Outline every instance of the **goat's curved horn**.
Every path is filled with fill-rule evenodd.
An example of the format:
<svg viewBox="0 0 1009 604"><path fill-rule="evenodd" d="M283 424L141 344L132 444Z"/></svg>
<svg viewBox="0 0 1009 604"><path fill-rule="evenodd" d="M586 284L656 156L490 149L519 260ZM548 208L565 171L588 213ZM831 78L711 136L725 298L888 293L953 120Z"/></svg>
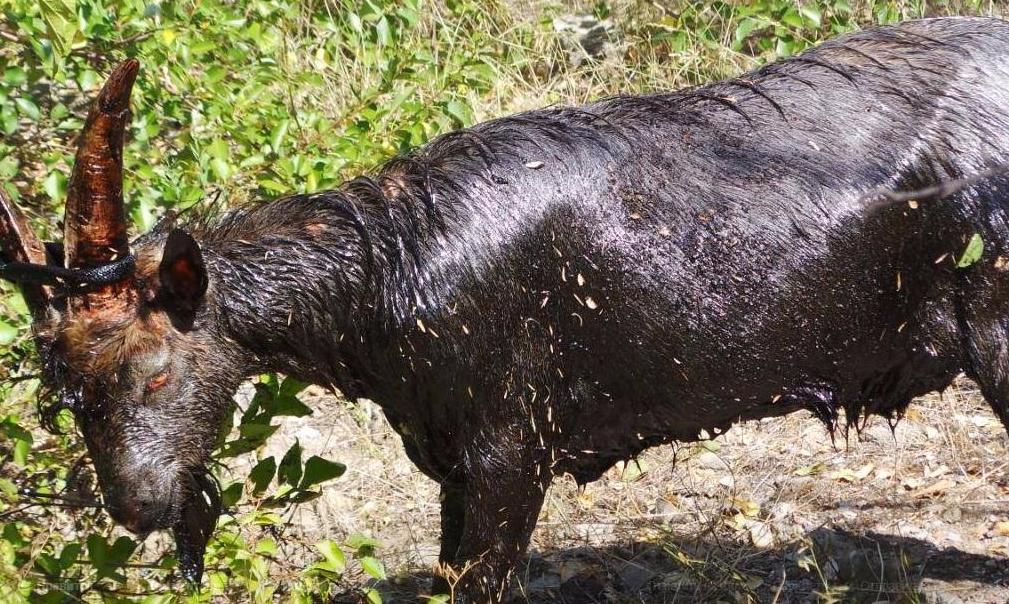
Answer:
<svg viewBox="0 0 1009 604"><path fill-rule="evenodd" d="M25 217L13 202L5 190L0 185L0 254L2 262L26 263L44 265L46 261L46 253L43 245L29 225ZM22 283L21 288L27 304L35 320L42 319L50 305L51 293L47 287L37 283Z"/></svg>
<svg viewBox="0 0 1009 604"><path fill-rule="evenodd" d="M64 219L64 247L67 268L80 268L119 259L129 254L129 245L123 193L123 162L122 158L124 133L131 119L129 104L130 93L139 69L139 62L135 59L128 59L115 68L92 106L79 141L73 173L70 181Z"/></svg>

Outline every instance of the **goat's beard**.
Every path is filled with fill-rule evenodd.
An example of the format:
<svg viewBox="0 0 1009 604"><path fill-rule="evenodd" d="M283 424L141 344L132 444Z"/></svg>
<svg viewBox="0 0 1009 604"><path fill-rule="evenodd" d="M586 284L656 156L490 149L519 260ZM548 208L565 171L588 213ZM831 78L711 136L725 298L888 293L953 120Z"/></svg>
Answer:
<svg viewBox="0 0 1009 604"><path fill-rule="evenodd" d="M180 572L185 579L195 585L200 585L204 569L204 557L206 548L221 513L221 498L217 482L205 471L192 474L193 486L187 499L183 504L180 516L173 527L177 551L177 556Z"/></svg>

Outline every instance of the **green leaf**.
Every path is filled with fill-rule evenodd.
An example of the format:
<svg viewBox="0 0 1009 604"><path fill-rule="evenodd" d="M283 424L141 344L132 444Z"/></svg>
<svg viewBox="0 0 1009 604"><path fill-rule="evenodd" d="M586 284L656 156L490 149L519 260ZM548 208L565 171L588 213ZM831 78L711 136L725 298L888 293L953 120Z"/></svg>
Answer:
<svg viewBox="0 0 1009 604"><path fill-rule="evenodd" d="M340 463L330 461L318 456L311 456L304 465L304 474L299 486L302 490L338 477L343 475L346 470L346 466Z"/></svg>
<svg viewBox="0 0 1009 604"><path fill-rule="evenodd" d="M23 114L30 119L37 122L41 116L40 108L30 99L21 97L15 99L15 103Z"/></svg>
<svg viewBox="0 0 1009 604"><path fill-rule="evenodd" d="M389 23L388 19L383 15L376 24L377 43L382 46L386 46L390 44L392 40Z"/></svg>
<svg viewBox="0 0 1009 604"><path fill-rule="evenodd" d="M802 16L793 8L789 8L782 17L781 21L786 25L793 28L801 28L803 25Z"/></svg>
<svg viewBox="0 0 1009 604"><path fill-rule="evenodd" d="M382 604L383 600L380 594L377 590L373 588L369 588L366 592L366 597L369 604Z"/></svg>
<svg viewBox="0 0 1009 604"><path fill-rule="evenodd" d="M799 11L805 18L812 22L815 27L821 27L821 14L819 9L811 3L809 3L804 5L800 6Z"/></svg>
<svg viewBox="0 0 1009 604"><path fill-rule="evenodd" d="M340 547L334 542L330 540L325 540L316 544L316 547L324 557L325 561L315 565L329 571L340 574L344 572L346 565L346 559L344 554Z"/></svg>
<svg viewBox="0 0 1009 604"><path fill-rule="evenodd" d="M302 475L302 465L301 461L302 449L298 440L296 440L286 453L282 459L277 473L278 481L283 484L285 483L293 486L297 486Z"/></svg>
<svg viewBox="0 0 1009 604"><path fill-rule="evenodd" d="M5 346L11 344L16 338L18 334L18 329L14 326L2 319L0 319L0 345Z"/></svg>
<svg viewBox="0 0 1009 604"><path fill-rule="evenodd" d="M269 485L276 473L277 465L274 457L270 456L260 461L252 470L249 475L249 479L253 485L253 494L257 495L263 492Z"/></svg>
<svg viewBox="0 0 1009 604"><path fill-rule="evenodd" d="M30 451L31 444L28 440L16 439L13 452L13 459L16 464L25 467L27 464L28 455Z"/></svg>
<svg viewBox="0 0 1009 604"><path fill-rule="evenodd" d="M82 546L80 542L72 542L63 547L59 557L60 565L63 569L69 569L72 565L76 563L81 552Z"/></svg>
<svg viewBox="0 0 1009 604"><path fill-rule="evenodd" d="M2 493L8 497L13 498L17 496L18 492L18 488L13 482L8 479L0 477L0 493ZM11 524L6 526L12 526Z"/></svg>
<svg viewBox="0 0 1009 604"><path fill-rule="evenodd" d="M218 181L222 182L228 180L232 173L231 165L225 160L218 158L213 158L210 162L210 166Z"/></svg>
<svg viewBox="0 0 1009 604"><path fill-rule="evenodd" d="M736 28L733 37L734 43L733 48L737 50L741 47L741 44L752 31L762 26L761 21L750 17L748 17L741 20L739 24Z"/></svg>
<svg viewBox="0 0 1009 604"><path fill-rule="evenodd" d="M107 554L108 546L106 541L102 535L95 533L91 533L88 537L86 542L89 560L91 564L97 567L105 566L107 559Z"/></svg>
<svg viewBox="0 0 1009 604"><path fill-rule="evenodd" d="M283 119L274 127L272 133L271 132L270 145L273 153L278 154L284 139L288 131L290 124L290 119Z"/></svg>
<svg viewBox="0 0 1009 604"><path fill-rule="evenodd" d="M794 45L791 43L779 38L776 43L775 52L776 56L782 58L791 56L794 52Z"/></svg>
<svg viewBox="0 0 1009 604"><path fill-rule="evenodd" d="M465 104L457 100L452 100L445 104L445 112L457 122L457 125L464 126L468 126L473 120L473 114L471 108Z"/></svg>
<svg viewBox="0 0 1009 604"><path fill-rule="evenodd" d="M301 417L309 415L313 413L312 409L299 400L296 396L290 395L280 395L272 401L266 406L272 416L286 416Z"/></svg>
<svg viewBox="0 0 1009 604"><path fill-rule="evenodd" d="M19 86L27 81L27 74L21 67L14 66L10 67L7 67L4 72L3 79L5 83L11 86Z"/></svg>
<svg viewBox="0 0 1009 604"><path fill-rule="evenodd" d="M263 423L243 423L239 428L240 438L225 443L216 455L217 458L222 458L233 457L254 450L264 443L279 427L279 425L271 425Z"/></svg>
<svg viewBox="0 0 1009 604"><path fill-rule="evenodd" d="M221 505L225 508L230 508L236 505L240 501L244 485L242 482L236 481L221 491Z"/></svg>
<svg viewBox="0 0 1009 604"><path fill-rule="evenodd" d="M8 155L0 160L0 178L6 181L17 175L20 163L17 157Z"/></svg>
<svg viewBox="0 0 1009 604"><path fill-rule="evenodd" d="M204 149L211 157L223 160L228 160L231 154L227 143L222 139L215 139Z"/></svg>
<svg viewBox="0 0 1009 604"><path fill-rule="evenodd" d="M136 548L138 544L128 536L119 536L108 551L108 555L109 563L117 567L123 566L128 560Z"/></svg>
<svg viewBox="0 0 1009 604"><path fill-rule="evenodd" d="M298 394L307 388L309 384L305 382L303 382L291 377L286 377L280 385L278 395L281 396L293 396Z"/></svg>
<svg viewBox="0 0 1009 604"><path fill-rule="evenodd" d="M1 533L3 541L11 544L17 547L22 547L32 542L23 536L16 523L9 523L4 525Z"/></svg>
<svg viewBox="0 0 1009 604"><path fill-rule="evenodd" d="M50 577L58 577L60 574L60 567L58 562L52 555L43 553L36 561L35 564L36 570L41 574Z"/></svg>
<svg viewBox="0 0 1009 604"><path fill-rule="evenodd" d="M87 91L92 90L101 85L102 79L99 73L93 70L88 69L81 72L77 77L78 84L82 90Z"/></svg>
<svg viewBox="0 0 1009 604"><path fill-rule="evenodd" d="M20 316L27 317L29 313L26 302L20 290L18 290L9 296L5 302L9 310L13 310Z"/></svg>
<svg viewBox="0 0 1009 604"><path fill-rule="evenodd" d="M964 268L968 267L981 259L984 249L984 244L983 240L979 234L974 233L970 239L964 251L955 265L959 268Z"/></svg>
<svg viewBox="0 0 1009 604"><path fill-rule="evenodd" d="M260 442L264 442L270 436L279 428L279 425L275 425L255 423L250 423L239 426L239 431L242 437Z"/></svg>
<svg viewBox="0 0 1009 604"><path fill-rule="evenodd" d="M378 547L379 543L376 539L360 534L352 534L347 539L346 546L355 550L355 557L360 558L370 556L374 556L375 551Z"/></svg>
<svg viewBox="0 0 1009 604"><path fill-rule="evenodd" d="M225 67L218 65L214 65L208 69L205 77L206 83L213 84L223 80L229 73Z"/></svg>
<svg viewBox="0 0 1009 604"><path fill-rule="evenodd" d="M289 185L269 178L265 178L258 181L259 186L269 191L280 193L289 192L291 188Z"/></svg>
<svg viewBox="0 0 1009 604"><path fill-rule="evenodd" d="M383 564L377 558L370 556L364 556L359 559L363 570L368 574L377 580L381 580L385 578L385 573Z"/></svg>
<svg viewBox="0 0 1009 604"><path fill-rule="evenodd" d="M68 55L73 44L79 33L77 22L76 0L39 0L39 4L41 15L46 27L46 33L52 44L55 53L60 60Z"/></svg>
<svg viewBox="0 0 1009 604"><path fill-rule="evenodd" d="M0 424L0 433L6 434L10 438L13 440L23 440L31 443L33 440L31 433L23 427L12 417L7 417Z"/></svg>
<svg viewBox="0 0 1009 604"><path fill-rule="evenodd" d="M68 180L64 174L58 170L52 170L43 182L43 187L47 195L54 201L58 201L63 200L67 190Z"/></svg>
<svg viewBox="0 0 1009 604"><path fill-rule="evenodd" d="M263 526L279 526L284 524L283 520L279 515L274 512L267 512L260 510L255 513L253 521L256 525Z"/></svg>
<svg viewBox="0 0 1009 604"><path fill-rule="evenodd" d="M273 416L288 416L301 417L311 414L312 410L297 398L297 394L306 388L308 384L289 377L282 382L274 397L270 395L270 390L257 389L257 393L263 403L263 407Z"/></svg>
<svg viewBox="0 0 1009 604"><path fill-rule="evenodd" d="M68 117L69 115L69 110L64 104L60 103L55 103L52 107L50 111L50 119L54 121L54 122L58 122Z"/></svg>
<svg viewBox="0 0 1009 604"><path fill-rule="evenodd" d="M278 549L276 541L268 538L264 538L259 540L256 544L255 551L258 554L264 554L273 555L277 553Z"/></svg>

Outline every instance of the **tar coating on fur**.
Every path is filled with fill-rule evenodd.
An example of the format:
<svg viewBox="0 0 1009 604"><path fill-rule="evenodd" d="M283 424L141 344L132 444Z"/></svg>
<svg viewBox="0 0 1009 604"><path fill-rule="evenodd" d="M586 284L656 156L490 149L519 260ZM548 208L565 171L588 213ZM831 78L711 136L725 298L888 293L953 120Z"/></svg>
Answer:
<svg viewBox="0 0 1009 604"><path fill-rule="evenodd" d="M508 572L523 555L550 479L565 472L584 483L649 446L721 432L736 421L808 409L833 429L843 407L849 422L873 413L896 419L914 397L943 388L962 370L972 377L1003 422L1009 421L1009 279L1009 179L1000 171L942 200L880 205L877 192L919 189L980 173L1009 159L1009 24L988 18L919 21L847 35L800 55L728 81L673 93L608 99L580 108L551 108L492 121L444 137L339 190L281 199L232 213L214 225L188 225L204 261L208 287L184 322L165 297L158 271L168 227L134 241L139 298L133 313L54 327L52 357L78 415L108 500L125 502L136 528L161 528L180 521L236 387L245 376L272 369L375 400L385 411L414 463L443 486L442 561L468 570L457 587L470 601L498 600ZM981 261L961 269L955 262L975 232L986 243ZM124 495L142 485L143 497ZM156 394L143 388L157 378Z"/></svg>

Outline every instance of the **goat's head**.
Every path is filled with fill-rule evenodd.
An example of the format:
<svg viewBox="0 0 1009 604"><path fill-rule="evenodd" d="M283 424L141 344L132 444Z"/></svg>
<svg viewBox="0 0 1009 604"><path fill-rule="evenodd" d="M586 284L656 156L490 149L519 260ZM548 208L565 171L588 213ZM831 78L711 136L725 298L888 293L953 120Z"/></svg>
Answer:
<svg viewBox="0 0 1009 604"><path fill-rule="evenodd" d="M205 467L237 381L210 360L227 357L226 338L214 337L208 314L208 278L199 244L184 231L164 226L130 246L123 197L123 134L130 120L129 97L140 64L130 59L116 68L94 103L81 135L66 203L64 245L42 245L19 210L0 188L0 276L19 283L33 316L36 341L43 356L44 380L61 407L71 407L95 466L108 511L115 520L137 534L174 527L183 571L189 579L200 579L203 549L219 513L219 495Z"/></svg>

